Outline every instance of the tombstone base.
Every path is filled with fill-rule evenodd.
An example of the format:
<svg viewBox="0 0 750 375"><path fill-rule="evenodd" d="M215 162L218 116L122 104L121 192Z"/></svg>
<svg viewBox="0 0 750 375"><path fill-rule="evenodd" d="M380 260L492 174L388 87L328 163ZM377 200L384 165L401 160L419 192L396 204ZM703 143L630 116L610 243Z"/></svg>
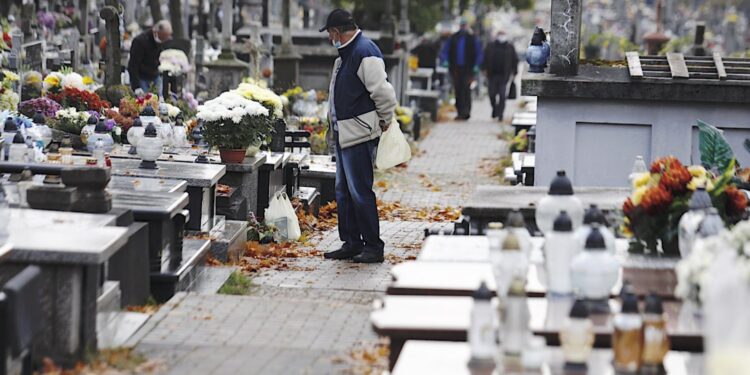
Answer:
<svg viewBox="0 0 750 375"><path fill-rule="evenodd" d="M208 240L190 239L185 239L183 246L183 258L180 264L173 264L167 259L162 264L162 271L151 273L151 289L152 295L158 303L163 303L170 299L176 293L182 291L189 291L194 287L195 282L203 271L206 258L212 243Z"/></svg>

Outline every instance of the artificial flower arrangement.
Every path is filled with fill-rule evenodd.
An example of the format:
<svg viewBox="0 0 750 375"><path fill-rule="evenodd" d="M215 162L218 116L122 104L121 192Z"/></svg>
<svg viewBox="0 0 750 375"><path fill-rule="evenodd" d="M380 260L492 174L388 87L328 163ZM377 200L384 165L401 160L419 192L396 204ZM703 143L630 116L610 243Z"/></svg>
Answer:
<svg viewBox="0 0 750 375"><path fill-rule="evenodd" d="M244 157L245 151L248 147L256 145L268 138L273 130L274 119L269 115L269 109L257 102L248 99L235 91L223 92L219 97L208 101L198 107L197 118L203 122L203 136L210 146L219 148L223 156L225 151L242 151L240 161Z"/></svg>
<svg viewBox="0 0 750 375"><path fill-rule="evenodd" d="M77 136L80 135L83 128L91 115L88 111L79 111L74 107L58 110L54 118L50 120L51 125L53 128L66 133L72 134Z"/></svg>
<svg viewBox="0 0 750 375"><path fill-rule="evenodd" d="M192 69L187 56L182 50L176 49L166 49L160 53L159 60L160 63L158 68L160 73L167 73L171 75L178 75L189 72Z"/></svg>
<svg viewBox="0 0 750 375"><path fill-rule="evenodd" d="M727 225L733 224L742 218L747 207L747 197L732 182L735 172L735 164L733 160L720 175L715 175L701 166L684 166L676 157L670 156L653 161L649 171L636 177L633 182L634 193L623 204L624 223L621 229L623 234L632 238L630 252L657 254L672 256L679 256L677 245L677 234L680 217L688 210L688 201L697 187L705 186L715 206Z"/></svg>
<svg viewBox="0 0 750 375"><path fill-rule="evenodd" d="M15 92L14 87L15 83L19 81L19 76L11 71L5 70L0 71L0 110L7 110L16 111L20 98L17 92Z"/></svg>
<svg viewBox="0 0 750 375"><path fill-rule="evenodd" d="M45 117L49 118L54 117L58 111L62 109L59 103L51 99L44 97L39 97L41 98L32 99L21 102L18 106L18 111L28 117L33 117L39 110Z"/></svg>
<svg viewBox="0 0 750 375"><path fill-rule="evenodd" d="M48 93L47 97L57 102L64 107L73 107L81 111L91 110L100 112L110 107L109 102L103 100L95 93L91 91L79 89L72 87L65 87L57 93Z"/></svg>
<svg viewBox="0 0 750 375"><path fill-rule="evenodd" d="M258 82L247 78L233 91L245 98L259 103L266 107L270 110L271 115L277 118L283 118L283 106L282 99L271 90L263 86L264 81Z"/></svg>
<svg viewBox="0 0 750 375"><path fill-rule="evenodd" d="M528 148L528 133L526 129L522 129L510 140L509 147L509 152L526 152Z"/></svg>

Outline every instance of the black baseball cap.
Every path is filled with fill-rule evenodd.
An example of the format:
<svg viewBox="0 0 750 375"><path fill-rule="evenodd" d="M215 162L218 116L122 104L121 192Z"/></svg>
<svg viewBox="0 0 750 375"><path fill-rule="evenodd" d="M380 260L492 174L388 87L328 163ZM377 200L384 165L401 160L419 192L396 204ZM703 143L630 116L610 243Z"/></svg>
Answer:
<svg viewBox="0 0 750 375"><path fill-rule="evenodd" d="M319 29L319 33L325 31L332 27L351 25L355 24L354 20L351 14L347 11L343 9L334 9L328 16L325 26Z"/></svg>

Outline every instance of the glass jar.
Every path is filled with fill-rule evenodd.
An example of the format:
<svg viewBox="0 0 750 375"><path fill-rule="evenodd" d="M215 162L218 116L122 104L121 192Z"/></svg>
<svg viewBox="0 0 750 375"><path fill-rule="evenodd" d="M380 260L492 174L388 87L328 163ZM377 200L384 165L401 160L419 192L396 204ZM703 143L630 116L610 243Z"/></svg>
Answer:
<svg viewBox="0 0 750 375"><path fill-rule="evenodd" d="M529 328L530 314L528 308L525 287L525 278L515 277L512 281L506 298L501 302L503 305L503 319L501 331L502 335L501 341L504 353L508 355L516 356L521 354L527 343L527 339L530 333Z"/></svg>
<svg viewBox="0 0 750 375"><path fill-rule="evenodd" d="M598 224L595 223L587 240L585 249L572 260L571 267L571 280L574 291L584 298L595 300L606 300L610 295L612 289L618 280L620 264L615 255L607 251L604 239L599 228Z"/></svg>
<svg viewBox="0 0 750 375"><path fill-rule="evenodd" d="M572 230L572 221L565 211L561 211L554 223L553 230L545 235L544 251L545 259L545 266L548 292L552 295L570 295L573 291L571 281L571 263L574 257L582 250Z"/></svg>
<svg viewBox="0 0 750 375"><path fill-rule="evenodd" d="M575 302L570 312L569 316L559 334L564 358L566 363L581 366L585 366L591 354L595 337L594 335L593 324L589 317L589 310L584 300L578 299Z"/></svg>
<svg viewBox="0 0 750 375"><path fill-rule="evenodd" d="M670 344L666 328L666 320L664 316L661 298L656 295L650 294L646 300L646 305L643 316L643 342L642 365L648 367L658 369L662 366L664 359L670 348Z"/></svg>
<svg viewBox="0 0 750 375"><path fill-rule="evenodd" d="M612 346L614 353L614 367L616 372L633 373L637 372L640 367L643 344L643 321L639 312L637 299L633 294L629 294L623 297L621 312L615 315L613 319L614 332L612 338Z"/></svg>
<svg viewBox="0 0 750 375"><path fill-rule="evenodd" d="M537 226L543 234L551 231L555 219L560 211L566 211L571 218L574 230L582 225L584 213L583 206L579 198L574 195L571 181L567 177L564 171L558 171L556 177L552 180L548 194L538 202L535 215Z"/></svg>

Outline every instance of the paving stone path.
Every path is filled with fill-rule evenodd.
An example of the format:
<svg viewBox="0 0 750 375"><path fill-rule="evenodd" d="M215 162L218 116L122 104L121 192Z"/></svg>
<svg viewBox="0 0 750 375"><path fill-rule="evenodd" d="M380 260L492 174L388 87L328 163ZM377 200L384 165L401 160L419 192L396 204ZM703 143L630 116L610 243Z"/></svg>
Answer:
<svg viewBox="0 0 750 375"><path fill-rule="evenodd" d="M387 261L377 265L359 265L347 262L327 261L320 257L297 258L289 261L289 270L264 270L254 276L251 296L239 296L193 293L180 293L161 308L130 343L137 343L136 349L151 359L164 360L171 374L310 374L369 373L367 366L351 362L351 357L359 351L371 349L378 340L368 323L373 300L382 295L390 280L389 269L394 264L417 255L418 244L423 240L424 229L449 224L412 221L381 221L381 233L386 245ZM473 118L467 122L437 123L419 145L421 154L413 159L405 169L377 176L384 182L376 189L379 199L388 202L400 202L404 207L425 208L436 206L460 206L477 184L499 183L497 179L482 174L480 165L487 160L497 160L504 151L504 143L499 138L502 126L488 119L489 105L486 100L475 103ZM314 248L323 251L333 250L341 246L336 229L318 235L310 242Z"/></svg>

